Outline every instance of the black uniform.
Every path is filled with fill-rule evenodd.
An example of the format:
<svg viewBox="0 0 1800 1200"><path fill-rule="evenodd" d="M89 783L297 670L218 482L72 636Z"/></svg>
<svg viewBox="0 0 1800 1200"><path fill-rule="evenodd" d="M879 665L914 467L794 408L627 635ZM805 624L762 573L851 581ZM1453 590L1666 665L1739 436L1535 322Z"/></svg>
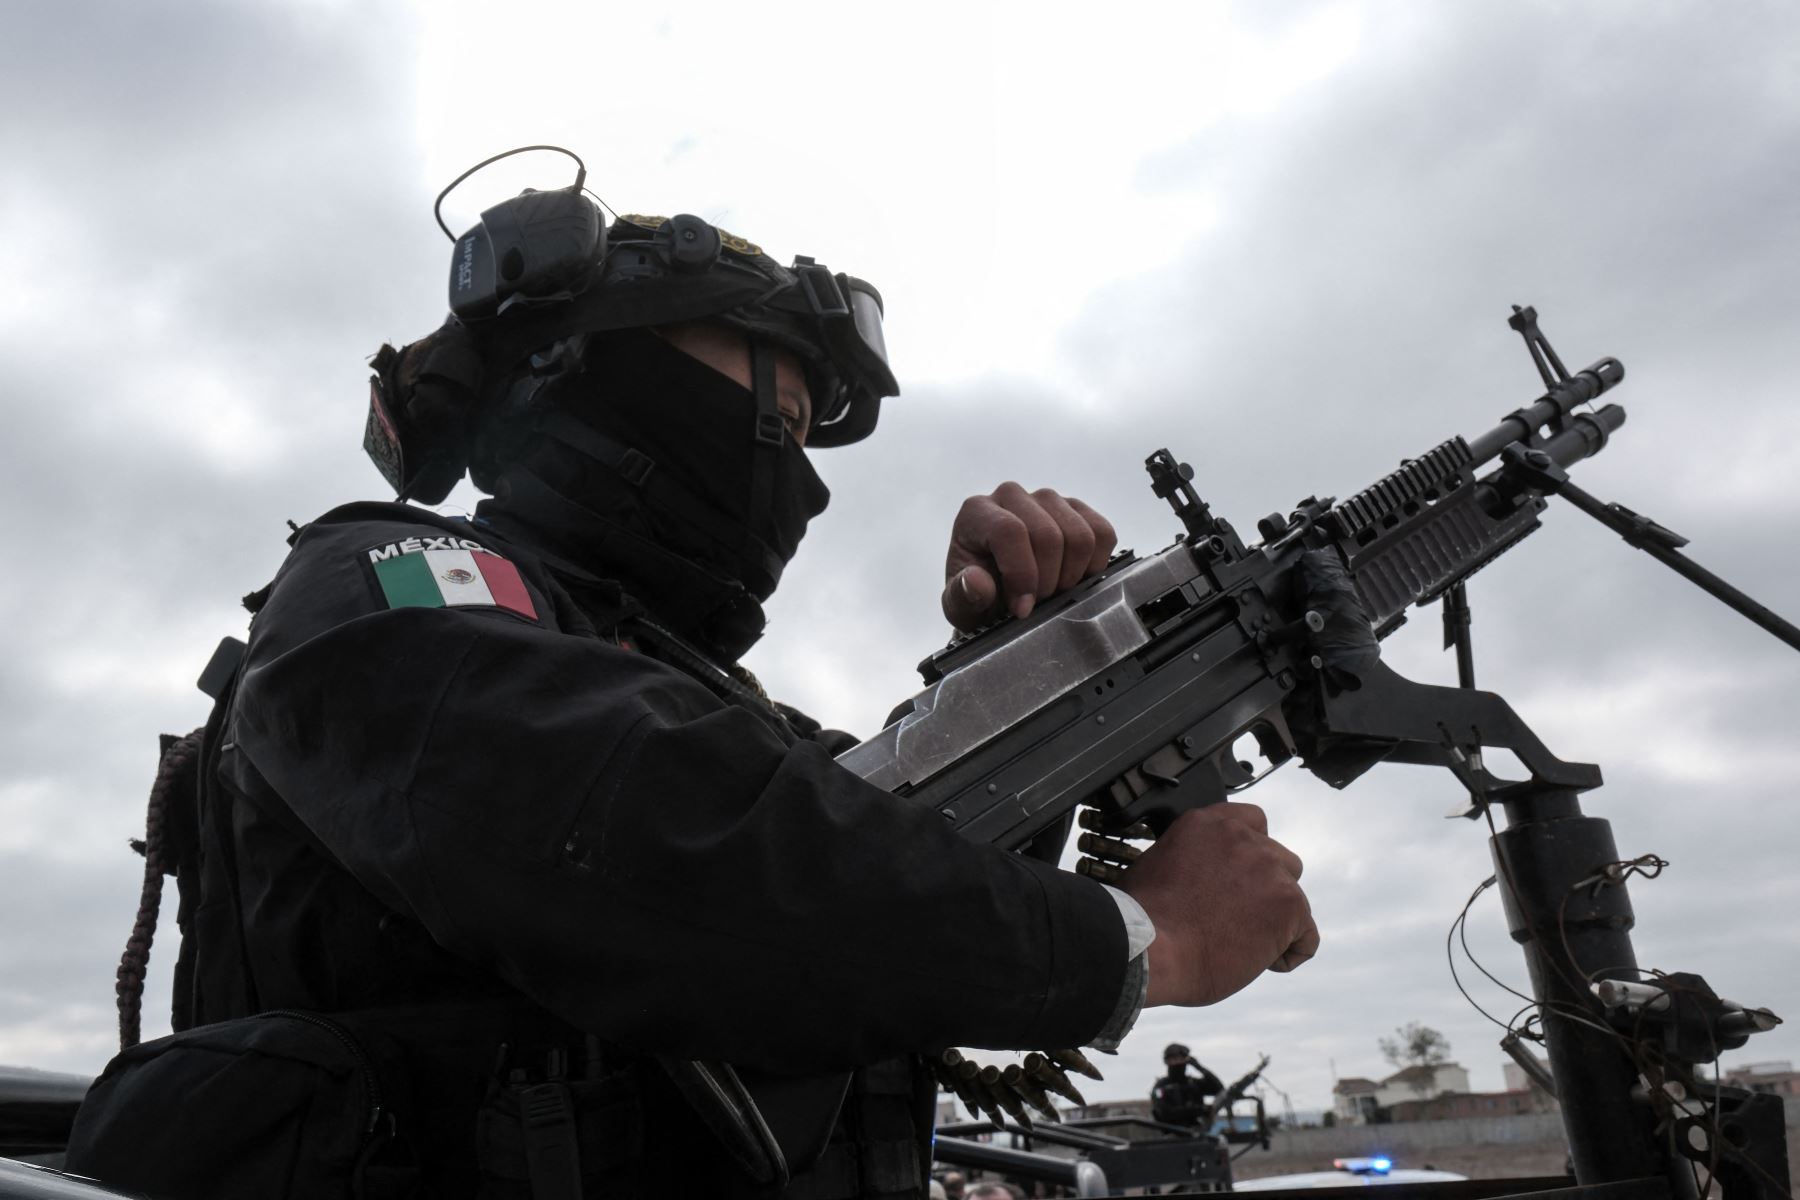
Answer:
<svg viewBox="0 0 1800 1200"><path fill-rule="evenodd" d="M1152 1115L1158 1121L1169 1124L1190 1126L1197 1125L1205 1115L1211 1103L1224 1089L1220 1080L1206 1067L1195 1064L1198 1075L1190 1076L1186 1073L1187 1063L1170 1068L1165 1076L1157 1079L1152 1092Z"/></svg>
<svg viewBox="0 0 1800 1200"><path fill-rule="evenodd" d="M667 639L620 585L552 567L489 527L392 504L349 504L301 529L256 618L217 764L229 811L225 825L235 896L209 885L193 972L194 1019L205 1022L283 1006L325 1012L488 999L542 1016L546 1028L602 1038L609 1070L628 1074L642 1106L643 1179L732 1179L728 1162L647 1056L723 1060L758 1078L844 1072L941 1046L1045 1047L1082 1044L1101 1029L1118 1000L1127 959L1116 904L1091 881L962 840L933 813L887 796L832 763L848 737L823 733L796 713L763 704ZM922 1073L887 1067L858 1073L823 1183L800 1181L795 1194L866 1194L921 1175L896 1159L874 1113L884 1093L912 1114L931 1101ZM431 1087L439 1195L459 1191L479 1092L462 1062ZM381 563L423 559L443 607L383 585ZM455 603L480 582L492 603ZM482 580L448 561L468 550Z"/></svg>

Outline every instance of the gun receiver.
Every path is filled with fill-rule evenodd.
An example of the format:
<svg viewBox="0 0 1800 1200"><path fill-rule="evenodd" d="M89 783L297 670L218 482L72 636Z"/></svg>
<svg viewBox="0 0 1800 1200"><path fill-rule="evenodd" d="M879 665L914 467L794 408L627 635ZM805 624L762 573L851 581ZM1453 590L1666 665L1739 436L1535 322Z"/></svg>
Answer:
<svg viewBox="0 0 1800 1200"><path fill-rule="evenodd" d="M1342 787L1382 758L1442 763L1473 789L1501 786L1479 766L1481 745L1514 748L1536 777L1579 788L1598 785L1598 771L1554 759L1496 696L1413 684L1380 666L1378 640L1400 625L1409 607L1435 601L1538 527L1546 489L1504 466L1478 473L1514 442L1565 468L1601 450L1625 417L1621 408L1574 412L1620 382L1624 368L1610 357L1569 378L1551 379L1539 353L1534 314L1528 310L1533 351L1550 389L1478 438L1447 440L1340 504L1315 497L1258 523L1262 542L1248 547L1228 522L1214 515L1191 486L1192 470L1161 449L1146 460L1154 491L1171 504L1186 533L1175 544L1145 558L1122 552L1096 577L1033 612L958 641L920 664L927 686L877 735L840 756L839 763L886 790L932 806L969 838L1056 859L1083 804L1100 812L1090 827L1116 833L1144 820L1158 833L1181 811L1220 800L1260 778L1233 751L1241 737L1252 735L1271 768L1295 757L1334 786ZM1447 690L1467 716L1444 725L1439 693Z"/></svg>

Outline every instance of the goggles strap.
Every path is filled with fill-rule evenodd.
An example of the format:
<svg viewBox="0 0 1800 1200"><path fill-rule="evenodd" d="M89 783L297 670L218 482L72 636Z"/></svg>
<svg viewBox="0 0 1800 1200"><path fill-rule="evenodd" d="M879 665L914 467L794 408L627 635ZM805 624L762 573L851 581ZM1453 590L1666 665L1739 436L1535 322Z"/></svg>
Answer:
<svg viewBox="0 0 1800 1200"><path fill-rule="evenodd" d="M779 409L776 381L776 353L774 348L760 338L750 338L753 389L756 407L755 441L751 466L751 489L746 528L746 550L754 550L755 530L762 528L772 509L774 481L777 463L785 435L785 427Z"/></svg>

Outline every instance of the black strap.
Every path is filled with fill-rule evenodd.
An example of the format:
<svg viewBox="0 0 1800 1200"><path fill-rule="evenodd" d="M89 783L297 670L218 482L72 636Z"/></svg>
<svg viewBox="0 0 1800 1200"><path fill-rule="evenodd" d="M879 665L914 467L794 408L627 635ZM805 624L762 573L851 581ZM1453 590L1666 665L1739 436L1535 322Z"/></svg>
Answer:
<svg viewBox="0 0 1800 1200"><path fill-rule="evenodd" d="M703 533L712 528L717 518L677 480L658 470L655 462L646 455L581 420L563 409L547 412L538 425L539 432L620 476L640 493L644 506L664 516L677 519ZM753 494L762 493L765 505L771 502L774 470L772 451L764 463L764 450L759 446L757 462L753 465ZM750 550L761 558L762 569L771 580L779 577L786 562L749 533ZM757 529L754 511L747 529Z"/></svg>
<svg viewBox="0 0 1800 1200"><path fill-rule="evenodd" d="M197 687L215 702L221 701L232 685L245 654L247 647L244 642L228 635L221 640L197 681Z"/></svg>
<svg viewBox="0 0 1800 1200"><path fill-rule="evenodd" d="M747 555L763 548L753 532L766 526L772 507L776 469L785 433L777 395L775 349L766 342L752 338L750 344L754 396L757 409L752 463L751 489L748 501L745 547ZM779 578L778 568L770 578Z"/></svg>
<svg viewBox="0 0 1800 1200"><path fill-rule="evenodd" d="M567 1086L559 1082L548 1082L524 1088L519 1094L520 1116L533 1200L580 1200L583 1194L579 1150L574 1114Z"/></svg>
<svg viewBox="0 0 1800 1200"><path fill-rule="evenodd" d="M773 701L758 689L750 687L730 670L720 666L704 653L646 615L641 613L620 623L620 629L631 633L651 656L675 667L729 703L743 703L756 713L790 744L803 739L803 735L789 720L783 706Z"/></svg>
<svg viewBox="0 0 1800 1200"><path fill-rule="evenodd" d="M596 285L571 301L533 311L508 314L489 337L485 363L489 379L501 379L535 350L567 336L626 328L652 327L721 314L764 299L792 283L784 268L775 278L740 259L727 256L703 274L641 279L626 286Z"/></svg>
<svg viewBox="0 0 1800 1200"><path fill-rule="evenodd" d="M198 902L229 902L234 937L232 946L197 944L202 935L197 923L191 935L184 929L182 957L188 958L183 980L191 986L187 997L175 996L174 1028L180 1032L184 1021L200 1024L263 1010L252 970L239 871L232 791L218 785L221 753L236 746L233 734L235 693L241 681L242 654L217 695L201 740L202 752L194 797L198 854L193 877ZM227 885L228 897L205 896L207 855L217 856L218 876ZM191 958L185 951L191 936L196 944Z"/></svg>
<svg viewBox="0 0 1800 1200"><path fill-rule="evenodd" d="M541 432L581 453L586 457L617 474L634 487L642 488L648 483L656 467L654 460L636 449L605 434L560 407L546 412L537 425Z"/></svg>

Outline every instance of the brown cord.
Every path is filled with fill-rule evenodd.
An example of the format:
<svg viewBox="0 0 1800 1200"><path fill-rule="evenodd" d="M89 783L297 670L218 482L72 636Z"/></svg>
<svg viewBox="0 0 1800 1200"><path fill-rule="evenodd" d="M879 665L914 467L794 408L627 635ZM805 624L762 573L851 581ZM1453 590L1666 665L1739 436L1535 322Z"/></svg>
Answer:
<svg viewBox="0 0 1800 1200"><path fill-rule="evenodd" d="M170 744L160 760L147 807L144 843L145 873L137 915L118 969L116 986L121 1050L140 1044L141 1005L150 952L159 914L165 871L166 828L170 792L196 767L203 730L198 729Z"/></svg>

